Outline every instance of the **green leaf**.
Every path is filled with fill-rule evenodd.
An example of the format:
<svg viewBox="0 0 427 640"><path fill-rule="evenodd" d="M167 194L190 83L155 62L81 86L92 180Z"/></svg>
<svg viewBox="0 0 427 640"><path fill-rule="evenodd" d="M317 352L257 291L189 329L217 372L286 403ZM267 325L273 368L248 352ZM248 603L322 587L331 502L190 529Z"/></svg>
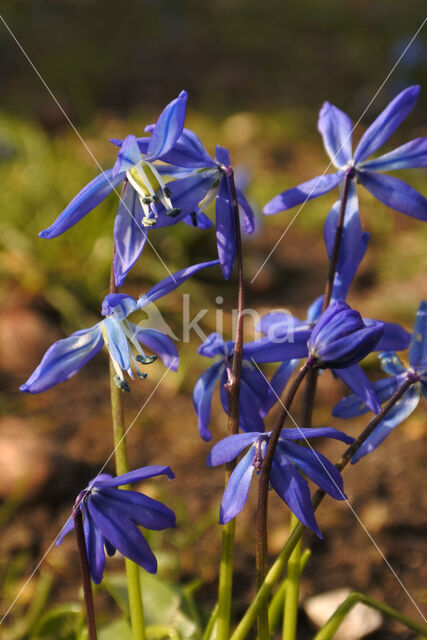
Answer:
<svg viewBox="0 0 427 640"><path fill-rule="evenodd" d="M132 632L130 626L128 622L125 618L121 618L111 623L107 626L102 628L98 633L98 640L116 640L120 637L120 640L132 640Z"/></svg>
<svg viewBox="0 0 427 640"><path fill-rule="evenodd" d="M45 613L40 619L30 635L31 640L77 640L77 636L83 614L81 603L70 603L61 605L54 607Z"/></svg>

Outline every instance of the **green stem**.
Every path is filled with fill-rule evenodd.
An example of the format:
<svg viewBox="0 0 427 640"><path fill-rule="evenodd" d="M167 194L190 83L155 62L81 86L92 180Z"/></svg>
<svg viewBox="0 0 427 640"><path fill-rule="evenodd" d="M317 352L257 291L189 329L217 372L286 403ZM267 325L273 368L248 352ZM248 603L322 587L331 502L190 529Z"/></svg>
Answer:
<svg viewBox="0 0 427 640"><path fill-rule="evenodd" d="M129 470L125 437L125 429L123 411L122 392L114 382L115 372L110 359L110 386L113 432L113 438L114 442L116 474L121 475L128 472ZM142 597L139 574L139 566L125 557L125 563L128 587L129 603L133 640L146 640Z"/></svg>
<svg viewBox="0 0 427 640"><path fill-rule="evenodd" d="M244 300L243 263L240 226L239 211L233 169L225 166L221 167L228 177L232 198L236 237L236 254L238 285L238 304L237 327L231 372L227 385L229 405L228 430L228 435L238 434L239 428L239 404L241 380L241 373L243 354L243 322ZM217 640L229 640L232 596L235 519L223 526L222 535L222 550L220 566L218 595ZM235 462L226 464L225 481L226 485L235 466Z"/></svg>
<svg viewBox="0 0 427 640"><path fill-rule="evenodd" d="M274 636L279 626L280 622L283 618L287 583L287 578L285 578L277 589L270 603L268 610L269 630L270 636ZM299 573L302 574L311 555L311 549L305 549L301 556L299 566Z"/></svg>
<svg viewBox="0 0 427 640"><path fill-rule="evenodd" d="M427 637L427 625L416 622L399 611L381 602L357 592L352 592L346 599L337 609L316 635L313 640L331 640L346 617L357 603L362 603L382 613L386 616L395 619L414 632L421 634L422 637Z"/></svg>
<svg viewBox="0 0 427 640"><path fill-rule="evenodd" d="M218 613L218 604L216 604L213 610L206 626L205 631L202 637L202 640L210 640L213 636L217 621Z"/></svg>
<svg viewBox="0 0 427 640"><path fill-rule="evenodd" d="M298 611L299 585L301 552L301 538L296 544L288 562L287 576L285 581L286 587L286 591L284 603L284 609L282 635L282 640L295 640L297 631ZM296 527L299 521L293 513L291 513L290 528L291 532Z"/></svg>

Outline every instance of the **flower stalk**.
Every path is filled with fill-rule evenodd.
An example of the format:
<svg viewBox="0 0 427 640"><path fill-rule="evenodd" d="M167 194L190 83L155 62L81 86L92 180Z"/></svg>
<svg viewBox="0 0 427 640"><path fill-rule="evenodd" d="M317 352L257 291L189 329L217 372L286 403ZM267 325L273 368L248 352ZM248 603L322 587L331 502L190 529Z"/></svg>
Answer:
<svg viewBox="0 0 427 640"><path fill-rule="evenodd" d="M286 587L284 602L283 626L282 631L282 640L295 640L297 636L298 609L299 589L299 582L301 570L301 538L297 543L289 559L287 567L287 576L285 581ZM290 526L290 532L296 527L299 521L293 513L291 513Z"/></svg>
<svg viewBox="0 0 427 640"><path fill-rule="evenodd" d="M258 489L256 556L257 584L257 592L261 589L265 581L267 570L267 526L268 492L270 473L273 459L282 428L287 417L296 393L304 379L309 369L309 360L300 368L288 392L283 404L283 408L272 431L261 468ZM259 611L258 624L258 630L259 640L267 640L269 636L268 633L268 610L265 602Z"/></svg>
<svg viewBox="0 0 427 640"><path fill-rule="evenodd" d="M115 380L116 373L111 358L109 359L110 374L110 390L113 436L116 475L121 475L127 473L129 469L125 437L125 428L122 395L122 390L116 385ZM133 640L146 640L143 606L138 565L125 557L125 563L128 589L130 616L133 638ZM115 283L114 270L112 266L110 279L110 294L118 293L118 288ZM114 255L113 257L112 265L114 264Z"/></svg>
<svg viewBox="0 0 427 640"><path fill-rule="evenodd" d="M243 263L240 222L238 202L234 179L233 169L229 166L224 166L223 169L227 176L231 192L235 231L237 274L238 283L237 320L236 335L231 372L227 385L229 407L228 420L228 435L238 434L239 428L239 406L243 352L243 321L244 299ZM223 526L222 539L222 549L219 576L217 631L216 637L220 640L228 640L229 636L230 626L232 595L233 567L235 531L235 521L234 519ZM236 462L226 463L225 478L225 487L227 485Z"/></svg>

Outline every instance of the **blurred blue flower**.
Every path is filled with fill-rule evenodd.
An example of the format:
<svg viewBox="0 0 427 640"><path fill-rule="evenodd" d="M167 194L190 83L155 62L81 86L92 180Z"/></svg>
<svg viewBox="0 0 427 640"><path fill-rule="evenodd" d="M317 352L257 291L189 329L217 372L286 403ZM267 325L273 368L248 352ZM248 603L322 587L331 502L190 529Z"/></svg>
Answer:
<svg viewBox="0 0 427 640"><path fill-rule="evenodd" d="M353 457L352 463L354 463L372 451L390 434L392 430L407 418L416 408L422 395L427 399L427 304L424 300L420 305L417 313L409 351L409 368L405 367L394 351L390 351L379 354L379 358L382 369L392 377L374 382L373 387L381 404L389 400L401 385L408 379L414 382L379 424ZM359 416L370 410L357 396L351 395L340 401L333 409L333 415L342 418L349 418Z"/></svg>
<svg viewBox="0 0 427 640"><path fill-rule="evenodd" d="M60 382L64 382L72 376L105 346L108 351L116 373L115 383L123 390L129 391L129 387L124 378L123 370L133 379L133 368L139 378L145 378L146 374L142 372L140 366L153 362L157 356L146 356L142 348L141 343L157 353L168 368L176 371L179 359L176 347L168 336L152 328L140 328L126 319L131 313L144 307L175 289L196 272L206 267L217 265L219 261L215 260L210 262L200 263L181 270L163 280L137 300L125 294L110 294L105 297L102 306L102 313L106 318L90 328L81 330L64 339L59 340L48 349L41 362L24 385L20 387L21 391L32 393L40 393Z"/></svg>
<svg viewBox="0 0 427 640"><path fill-rule="evenodd" d="M110 194L121 182L125 181L125 188L119 203L114 229L115 253L114 269L117 286L121 286L128 272L135 263L141 253L147 238L147 228L155 225L160 226L170 224L174 219L164 214L158 220L160 205L166 214L173 214L177 211L171 200L169 191L153 162L172 148L182 133L185 117L187 93L183 91L163 111L158 120L151 130L151 135L145 149L141 152L135 137L131 134L123 141L113 168L103 172L88 184L71 202L50 227L40 232L40 237L49 239L58 236L75 224Z"/></svg>
<svg viewBox="0 0 427 640"><path fill-rule="evenodd" d="M63 539L74 527L74 513L78 510L82 511L84 532L90 573L94 583L98 585L102 581L105 564L105 552L111 557L117 550L123 555L142 567L150 573L157 573L157 561L147 542L139 529L138 525L150 530L162 530L176 525L175 514L162 503L136 491L116 488L159 475L167 475L170 480L176 477L168 466L153 465L135 470L116 477L106 474L101 474L89 482L88 486L78 496L71 516L62 529L56 542L56 546L62 543Z"/></svg>
<svg viewBox="0 0 427 640"><path fill-rule="evenodd" d="M168 164L157 166L158 172L176 178L167 184L176 211L168 213L175 222L182 219L188 223L200 224L204 227L209 226L208 218L202 213L211 201L216 197L216 231L218 254L225 279L230 279L235 259L236 244L232 198L230 183L231 162L228 149L217 145L215 160L210 157L199 138L190 129L183 129L182 134L173 147L158 159ZM240 188L236 187L236 193L242 217L242 228L247 233L253 233L255 226L254 213ZM141 137L136 139L142 153L147 148L150 138ZM112 139L112 143L121 146L124 141ZM145 129L151 131L151 125Z"/></svg>
<svg viewBox="0 0 427 640"><path fill-rule="evenodd" d="M353 183L359 182L378 199L389 207L421 220L427 221L427 199L405 182L394 177L384 175L380 172L427 166L427 138L417 138L380 157L369 160L367 158L384 144L410 112L414 106L420 90L420 86L411 86L397 95L374 121L363 135L353 155L352 140L353 123L347 115L329 102L324 102L319 115L318 128L322 136L325 148L332 162L338 170L336 173L319 176L294 188L289 189L272 199L264 208L264 214L274 214L291 208L308 200L324 194L343 182L346 173L350 174Z"/></svg>
<svg viewBox="0 0 427 640"><path fill-rule="evenodd" d="M353 441L351 437L331 427L302 429L298 428L282 429L271 467L270 482L275 491L302 523L322 538L322 535L315 520L309 488L303 473L323 490L334 498L340 500L346 499L343 489L343 483L341 475L331 462L324 456L310 447L308 448L297 445L294 440L306 440L313 437L327 437L337 439L349 444ZM243 508L246 501L253 472L261 468L264 455L271 433L254 432L228 436L213 447L207 461L208 466L217 466L233 460L246 448L250 446L249 450L240 461L232 473L222 499L220 514L220 523L225 524L238 515Z"/></svg>

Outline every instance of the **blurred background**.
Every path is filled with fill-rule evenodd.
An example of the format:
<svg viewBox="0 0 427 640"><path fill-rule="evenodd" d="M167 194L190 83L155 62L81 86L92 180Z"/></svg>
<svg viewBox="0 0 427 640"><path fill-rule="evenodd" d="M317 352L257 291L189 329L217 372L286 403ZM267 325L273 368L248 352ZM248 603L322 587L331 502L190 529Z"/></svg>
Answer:
<svg viewBox="0 0 427 640"><path fill-rule="evenodd" d="M0 364L1 396L0 443L1 611L6 611L64 523L77 492L94 476L112 450L108 410L107 358L102 354L70 381L36 397L17 392L53 341L98 321L100 305L108 287L116 199L112 196L64 236L45 242L36 234L51 223L75 194L100 171L8 31L9 27L102 167L111 168L116 154L108 139L141 132L184 87L189 93L187 125L197 133L212 154L216 143L229 147L234 164L248 183L247 194L258 210L277 193L322 173L329 163L316 128L318 109L328 99L357 121L426 16L424 0L343 3L335 0L290 2L245 0L200 2L193 0L144 0L122 3L90 0L2 1L0 29L0 302ZM196 335L191 345L180 345L181 365L178 374L168 374L130 431L130 466L169 463L178 475L174 483L153 482L143 489L175 508L180 522L176 533L153 536L153 545L159 547L161 573L186 585L200 579L198 601L207 611L214 601L220 534L216 522L223 481L222 471L204 468L209 446L200 441L191 402L192 387L209 362L194 353L199 343ZM425 416L421 407L380 449L346 473L346 491L354 507L415 600L424 608L427 601L423 563L426 503L421 491ZM259 220L257 234L244 240L248 306L261 312L283 306L303 318L308 304L322 292L328 268L321 233L324 219L336 193L308 202L253 283L252 279L293 216L292 211ZM386 208L361 190L361 212L364 228L372 233L369 251L359 270L349 300L368 317L400 322L410 331L420 299L426 296L426 225ZM315 551L302 580L302 600L319 591L348 586L381 599L415 617L417 611L347 507L329 500L318 516L326 541L307 539ZM52 607L77 600L78 572L72 536L60 548L51 550L34 578L24 589L3 626L5 639L16 640L29 635L28 610L37 595ZM171 271L215 256L214 234L178 224L167 232L153 232L150 237ZM355 139L396 93L411 84L427 85L427 31L424 27L356 129ZM254 494L239 524L235 613L241 612L253 594ZM222 294L226 332L231 327L230 310L234 306L235 281L223 282L218 271L210 270L185 285L195 314L199 308L217 309L216 295ZM168 273L148 247L128 278L125 291L137 296ZM425 85L417 106L387 144L386 150L427 133ZM321 378L315 423L340 426L329 411L345 390L327 375ZM156 362L146 382L135 382L125 403L129 425L165 371ZM288 514L273 496L269 551L278 552L287 536ZM179 336L182 319L182 291L161 300L162 313ZM372 638L386 640L414 638L412 634L388 622ZM425 195L427 190L425 170L399 173ZM215 440L224 434L226 418L215 399L213 415ZM96 595L101 618L111 619L110 595L102 590ZM335 443L320 446L334 459L341 449ZM357 419L345 425L354 436L365 423ZM372 379L381 376L374 359L366 362ZM203 320L206 333L215 329L213 311ZM302 617L301 639L313 634L310 624ZM122 566L113 559L109 570Z"/></svg>

